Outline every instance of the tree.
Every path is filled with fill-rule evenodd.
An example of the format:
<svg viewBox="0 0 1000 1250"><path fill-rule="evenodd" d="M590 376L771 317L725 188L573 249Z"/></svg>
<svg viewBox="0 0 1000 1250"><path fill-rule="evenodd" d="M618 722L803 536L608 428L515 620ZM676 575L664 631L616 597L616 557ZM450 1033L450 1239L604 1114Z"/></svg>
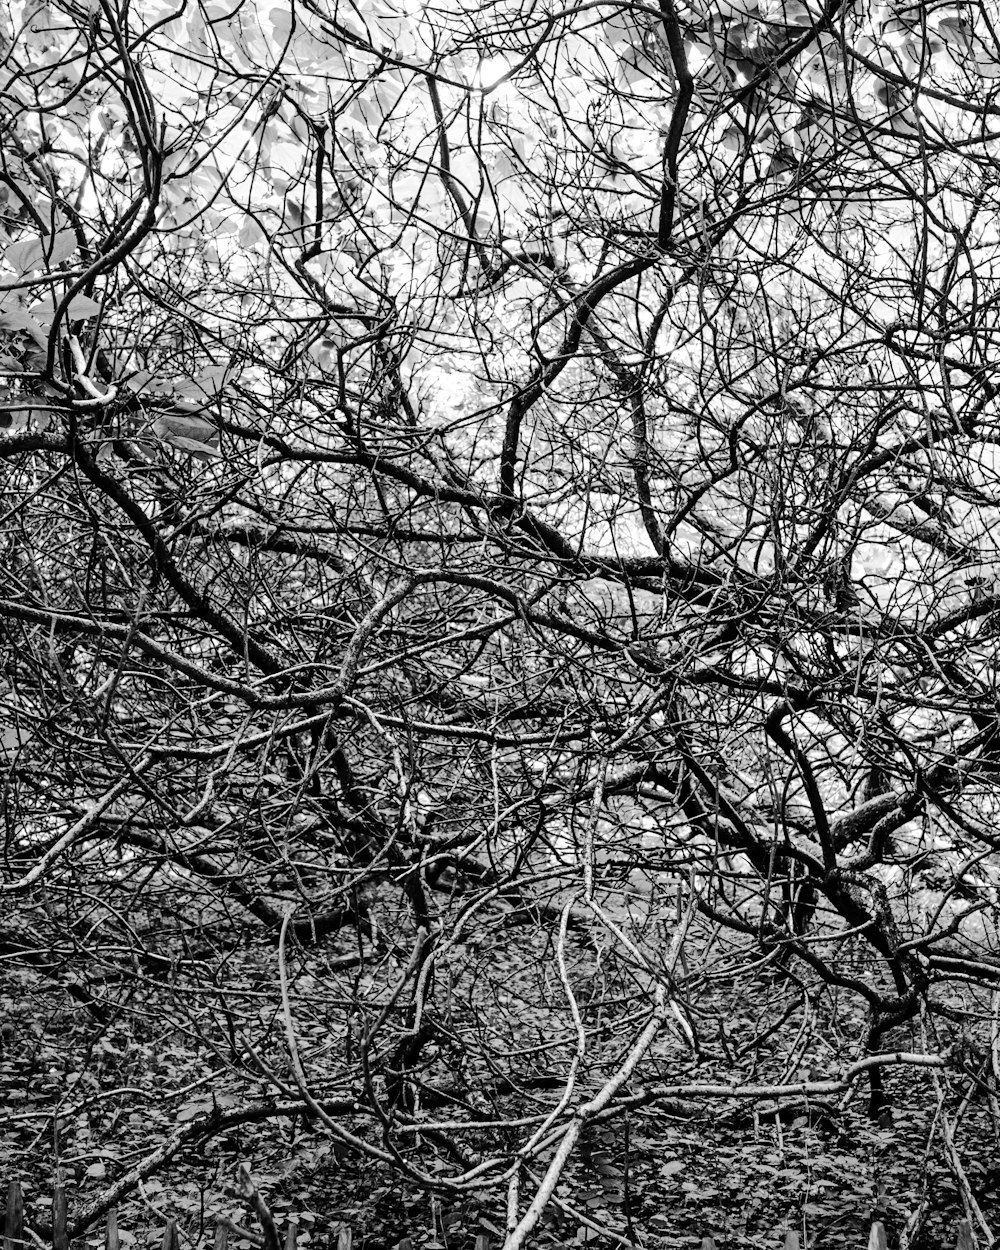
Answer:
<svg viewBox="0 0 1000 1250"><path fill-rule="evenodd" d="M996 935L996 426L998 52L990 11L964 3L884 9L796 0L579 6L301 3L292 6L27 3L4 10L3 294L3 741L6 757L3 955L26 1000L71 1002L109 1047L124 1031L177 1044L226 1098L190 1104L176 1143L302 1110L337 1141L441 1193L510 1189L510 1250L531 1234L579 1137L594 1123L661 1103L844 1094L865 1074L875 1115L892 1100L892 1065L989 1074L988 1023L1000 968ZM714 1079L735 1064L723 1023L752 977L777 976L807 1045L760 1081ZM834 1045L813 1022L836 1019L844 996L865 1018ZM765 1018L740 1040L741 1054L774 1034Z"/></svg>

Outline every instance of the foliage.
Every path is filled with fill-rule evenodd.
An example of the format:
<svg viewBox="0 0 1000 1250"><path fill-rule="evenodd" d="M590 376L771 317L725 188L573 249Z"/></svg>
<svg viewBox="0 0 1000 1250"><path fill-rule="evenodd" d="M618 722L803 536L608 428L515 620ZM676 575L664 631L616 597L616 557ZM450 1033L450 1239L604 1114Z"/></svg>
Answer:
<svg viewBox="0 0 1000 1250"><path fill-rule="evenodd" d="M21 1152L48 1141L95 1186L76 1231L158 1171L270 1143L303 1161L318 1142L432 1202L505 1207L509 1250L564 1215L589 1236L576 1203L589 1153L595 1229L637 1236L619 1160L625 1128L663 1145L654 1117L794 1117L846 1123L862 1082L874 1117L902 1096L981 1231L991 1215L955 1134L977 1089L997 1112L997 565L998 49L991 7L762 0L573 4L296 0L295 4L22 1L0 13L4 143L0 166L0 452L5 466L0 584L5 841L0 897L5 1076L24 1083ZM693 1171L644 1176L704 1204L716 1196Z"/></svg>

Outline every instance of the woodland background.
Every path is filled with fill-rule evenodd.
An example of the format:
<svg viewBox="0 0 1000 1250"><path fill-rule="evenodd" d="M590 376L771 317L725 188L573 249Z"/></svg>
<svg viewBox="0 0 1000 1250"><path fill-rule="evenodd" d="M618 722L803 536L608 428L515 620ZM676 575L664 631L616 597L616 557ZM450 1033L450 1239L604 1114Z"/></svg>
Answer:
<svg viewBox="0 0 1000 1250"><path fill-rule="evenodd" d="M44 1244L53 1176L66 1176L76 1245L99 1244L101 1216L117 1204L127 1247L175 1215L186 1250L229 1219L240 1250L256 1245L237 1166L309 1246L350 1224L358 1246L457 1250L485 1231L511 1249L561 1244L769 1246L791 1228L810 1246L860 1245L875 1214L896 1246L935 1247L958 1215L990 1246L997 1228L1000 1130L998 401L1000 345L1000 13L991 0L877 4L858 0L298 0L271 8L257 0L7 0L0 8L0 752L4 849L0 869L0 1177L24 1182L31 1245Z"/></svg>

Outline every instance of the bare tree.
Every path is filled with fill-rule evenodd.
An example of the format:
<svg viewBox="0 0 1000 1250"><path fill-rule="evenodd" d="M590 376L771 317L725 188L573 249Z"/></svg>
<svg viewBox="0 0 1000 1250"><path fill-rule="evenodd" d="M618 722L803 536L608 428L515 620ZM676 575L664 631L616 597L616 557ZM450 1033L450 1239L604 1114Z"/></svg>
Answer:
<svg viewBox="0 0 1000 1250"><path fill-rule="evenodd" d="M4 11L2 582L5 855L0 910L4 960L26 995L92 1016L96 1037L124 1029L179 1038L225 1095L125 1178L129 1184L191 1139L302 1110L337 1140L441 1192L508 1187L510 1250L532 1232L586 1126L651 1106L848 1096L865 1076L873 1114L892 1101L893 1067L962 1068L995 1083L988 1044L1000 966L996 932L996 586L997 40L988 8L962 4L883 11L831 2L608 3L541 12L527 4L350 7L34 5ZM767 1012L738 1039L726 1033L731 1002L773 976L800 1041L783 1047ZM770 1054L756 1080L741 1060Z"/></svg>

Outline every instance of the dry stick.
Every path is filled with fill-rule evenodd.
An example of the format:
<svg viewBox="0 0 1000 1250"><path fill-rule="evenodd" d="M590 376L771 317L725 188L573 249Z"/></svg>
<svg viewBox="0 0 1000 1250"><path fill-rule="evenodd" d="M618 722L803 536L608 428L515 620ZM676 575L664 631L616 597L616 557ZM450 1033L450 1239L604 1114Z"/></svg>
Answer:
<svg viewBox="0 0 1000 1250"><path fill-rule="evenodd" d="M265 1242L267 1250L281 1250L272 1214L268 1206L252 1181L246 1165L241 1163L238 1172L241 1191L246 1200L252 1204L263 1229Z"/></svg>
<svg viewBox="0 0 1000 1250"><path fill-rule="evenodd" d="M171 1218L166 1221L163 1235L162 1244L162 1250L179 1250L179 1244L176 1220Z"/></svg>
<svg viewBox="0 0 1000 1250"><path fill-rule="evenodd" d="M808 1046L810 1038L809 1029L812 1022L810 1015L808 993L804 993L801 1000L802 1004L802 1022L787 1052L789 1057L778 1079L784 1081L799 1066ZM801 1056L795 1055L801 1042L803 1043Z"/></svg>
<svg viewBox="0 0 1000 1250"><path fill-rule="evenodd" d="M989 1093L988 1072L991 1060L987 1057L981 1064L978 1072L969 1076L969 1081L964 1095L955 1115L955 1125L960 1124L970 1104L976 1093L985 1090Z"/></svg>
<svg viewBox="0 0 1000 1250"><path fill-rule="evenodd" d="M517 1225L518 1216L521 1167L520 1163L512 1171L508 1181L506 1207L505 1242L513 1235Z"/></svg>
<svg viewBox="0 0 1000 1250"><path fill-rule="evenodd" d="M662 972L656 970L595 898L594 853L594 836L601 807L603 803L609 763L605 755L601 761L584 836L584 902L627 951L639 966L660 983L657 992L662 1001L657 1009L657 1015L665 1015L661 1010L663 1001L669 1006L685 1041L694 1050L696 1044L690 1024L671 996L667 996L663 980L672 978L691 920L697 909L697 894L694 888L694 877L692 872L690 896L686 915L674 934ZM628 730L613 744L611 749L618 749L630 736Z"/></svg>
<svg viewBox="0 0 1000 1250"><path fill-rule="evenodd" d="M67 1229L67 1199L65 1185L60 1181L54 1186L52 1198L52 1232L53 1250L69 1250L69 1239Z"/></svg>
<svg viewBox="0 0 1000 1250"><path fill-rule="evenodd" d="M39 1250L50 1250L49 1244L36 1234L34 1230L29 1227L24 1227L25 1244L25 1248L29 1243Z"/></svg>
<svg viewBox="0 0 1000 1250"><path fill-rule="evenodd" d="M313 1097L306 1087L299 1086L302 1099L301 1106L311 1111L338 1140L379 1161L398 1164L399 1156L383 1151L350 1133L339 1126ZM294 1098L295 1092L263 1059L246 1037L240 1036L241 1043L251 1055L255 1064L277 1090L289 1098ZM347 1102L343 1110L348 1114L363 1110L361 1103ZM416 1177L426 1184L431 1178L403 1165L407 1173ZM488 1163L480 1166L466 1175L465 1180L488 1168Z"/></svg>
<svg viewBox="0 0 1000 1250"><path fill-rule="evenodd" d="M408 1164L398 1153L390 1153L372 1145L346 1130L330 1117L310 1092L299 1053L291 1007L285 953L287 933L296 906L292 903L286 909L278 940L278 967L284 1025L289 1056L297 1088L307 1107L313 1114L336 1139L370 1157L393 1165L418 1182L439 1187L443 1181ZM288 1097L292 1094L290 1088L266 1066L254 1051L255 1058L275 1086ZM468 1183L481 1172L487 1170L494 1164L489 1160L468 1170L459 1180ZM423 943L419 939L410 963L414 963ZM457 1182L452 1179L449 1188L457 1188Z"/></svg>
<svg viewBox="0 0 1000 1250"><path fill-rule="evenodd" d="M900 1250L910 1250L911 1245L919 1236L930 1205L928 1178L928 1164L941 1110L940 1102L932 1120L924 1150L924 1165L922 1169L921 1192L920 1200L917 1206L908 1216L899 1237Z"/></svg>
<svg viewBox="0 0 1000 1250"><path fill-rule="evenodd" d="M105 1242L106 1250L120 1250L120 1244L117 1221L117 1210L113 1208L108 1212L107 1219Z"/></svg>
<svg viewBox="0 0 1000 1250"><path fill-rule="evenodd" d="M574 1092L577 1075L586 1053L586 1031L570 981L565 959L565 951L569 918L573 904L572 898L564 907L561 916L556 951L560 980L569 1006L577 1038L576 1049L566 1077L565 1087L558 1101L537 1129L520 1148L518 1153L522 1159L527 1157L570 1103ZM508 1232L516 1225L516 1206L514 1218L508 1221Z"/></svg>
<svg viewBox="0 0 1000 1250"><path fill-rule="evenodd" d="M285 1237L285 1250L296 1250L297 1233L298 1225L296 1219L291 1219L288 1224Z"/></svg>
<svg viewBox="0 0 1000 1250"><path fill-rule="evenodd" d="M337 1246L337 1250L352 1250L352 1243L353 1239L350 1227L344 1227L339 1231Z"/></svg>
<svg viewBox="0 0 1000 1250"><path fill-rule="evenodd" d="M475 1250L489 1250L489 1238L487 1234L480 1234L476 1236L475 1246Z"/></svg>
<svg viewBox="0 0 1000 1250"><path fill-rule="evenodd" d="M562 1140L524 1216L513 1230L509 1230L503 1250L519 1250L538 1221L552 1197L559 1180L585 1124L604 1109L621 1087L632 1075L646 1052L665 1023L667 1006L664 988L658 985L653 1014L624 1062L593 1099L579 1106L564 1132Z"/></svg>
<svg viewBox="0 0 1000 1250"><path fill-rule="evenodd" d="M220 1116L217 1110L205 1113L184 1124L155 1150L106 1190L82 1208L77 1208L73 1221L69 1222L68 1232L71 1239L79 1237L110 1211L144 1179L159 1170L189 1142L206 1134L206 1129L216 1132L230 1124L297 1115L313 1106L291 1093L291 1102L283 1104L250 1104L238 1113ZM346 1114L359 1109L353 1099L327 1100L327 1104L335 1113ZM239 1235L253 1241L256 1235L240 1228ZM275 1088L288 1092L279 1081Z"/></svg>
<svg viewBox="0 0 1000 1250"><path fill-rule="evenodd" d="M125 777L121 778L89 806L83 815L59 837L24 876L11 882L0 885L0 894L12 894L26 889L43 876L47 868L71 845L91 835L92 828L107 809L113 805L122 794L132 783L134 777L141 776L155 762L155 756L149 752L142 756Z"/></svg>
<svg viewBox="0 0 1000 1250"><path fill-rule="evenodd" d="M682 923L675 932L662 970L655 969L616 922L593 896L592 874L588 874L587 890L589 891L584 900L589 908L629 953L638 966L642 968L660 983L662 989L665 978L672 977L692 917L697 909L697 894L692 887L687 913ZM691 1026L671 996L667 996L664 991L665 1001L673 1015L685 1042L693 1050L696 1045ZM599 790L597 794L603 796L603 791Z"/></svg>
<svg viewBox="0 0 1000 1250"><path fill-rule="evenodd" d="M629 1116L627 1112L623 1117L622 1197L622 1207L625 1224L626 1235L633 1240L637 1239L633 1218L634 1205L631 1180L632 1176L631 1123Z"/></svg>
<svg viewBox="0 0 1000 1250"><path fill-rule="evenodd" d="M995 1143L1000 1143L1000 1101L996 1092L1000 1086L1000 991L994 990L992 994L991 1055L992 1080L989 1084L989 1100L992 1118Z"/></svg>
<svg viewBox="0 0 1000 1250"><path fill-rule="evenodd" d="M216 1217L215 1250L228 1250L229 1233L231 1233L242 1240L247 1240L255 1247L265 1247L265 1238L222 1214Z"/></svg>
<svg viewBox="0 0 1000 1250"><path fill-rule="evenodd" d="M24 1219L23 1196L20 1182L16 1180L9 1181L3 1241L3 1250L22 1250L24 1235Z"/></svg>
<svg viewBox="0 0 1000 1250"><path fill-rule="evenodd" d="M885 1228L882 1222L877 1221L872 1224L869 1237L868 1250L887 1250L887 1237Z"/></svg>
<svg viewBox="0 0 1000 1250"><path fill-rule="evenodd" d="M412 952L409 957L407 967L399 978L377 1019L365 1033L362 1043L363 1049L369 1045L371 1040L389 1017L398 999L412 974L419 966L424 946L429 938L428 931L421 926L418 931ZM279 936L279 956L283 952L282 940Z"/></svg>
<svg viewBox="0 0 1000 1250"><path fill-rule="evenodd" d="M917 1206L908 1216L904 1227L900 1233L899 1244L900 1250L909 1250L920 1234L929 1209L929 1195L925 1178L920 1200Z"/></svg>
<svg viewBox="0 0 1000 1250"><path fill-rule="evenodd" d="M956 1250L975 1250L975 1241L973 1237L971 1223L966 1219L959 1221L957 1232Z"/></svg>
<svg viewBox="0 0 1000 1250"><path fill-rule="evenodd" d="M550 1201L565 1214L580 1224L598 1234L602 1239L610 1241L622 1246L626 1250L642 1250L641 1246L626 1236L609 1227L606 1222L597 1222L554 1193ZM538 1184L538 1179L529 1170L528 1175Z"/></svg>
<svg viewBox="0 0 1000 1250"><path fill-rule="evenodd" d="M683 893L683 883L678 879L676 883L675 900L675 925L680 925L683 913L682 907ZM686 978L689 974L689 970L683 945L679 948L679 959L682 971Z"/></svg>
<svg viewBox="0 0 1000 1250"><path fill-rule="evenodd" d="M971 1225L973 1217L981 1228L988 1246L992 1246L995 1242L994 1236L974 1196L954 1141L953 1129L948 1116L944 1109L944 1093L937 1074L932 1071L932 1077L941 1107L940 1117L942 1138L949 1164L962 1200L966 1215L966 1221Z"/></svg>
<svg viewBox="0 0 1000 1250"><path fill-rule="evenodd" d="M772 1099L796 1096L824 1096L841 1094L848 1090L861 1074L874 1066L904 1065L929 1068L944 1068L947 1062L943 1057L924 1053L895 1051L872 1055L845 1066L837 1078L825 1081L806 1081L781 1084L749 1084L745 1085L702 1082L686 1084L656 1084L639 1093L621 1098L615 1105L621 1109L648 1105L652 1102L693 1098L748 1099Z"/></svg>

